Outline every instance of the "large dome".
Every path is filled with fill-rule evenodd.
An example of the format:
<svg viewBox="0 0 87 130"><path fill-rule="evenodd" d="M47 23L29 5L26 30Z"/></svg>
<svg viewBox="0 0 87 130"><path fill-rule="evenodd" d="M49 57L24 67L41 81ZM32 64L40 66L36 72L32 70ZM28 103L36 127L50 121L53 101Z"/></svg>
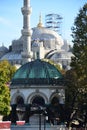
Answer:
<svg viewBox="0 0 87 130"><path fill-rule="evenodd" d="M39 60L32 61L25 64L18 69L14 75L13 79L12 80L12 84L45 84L58 83L58 80L62 78L62 74L58 71L54 65L51 65L50 63L37 59Z"/></svg>
<svg viewBox="0 0 87 130"><path fill-rule="evenodd" d="M32 37L32 41L36 39L40 39L38 40L43 41L43 43L46 48L53 49L53 48L56 49L56 48L60 49L63 45L63 43L64 45L63 40L59 34L58 36L58 33L50 29L43 27L36 27L31 30L33 30Z"/></svg>

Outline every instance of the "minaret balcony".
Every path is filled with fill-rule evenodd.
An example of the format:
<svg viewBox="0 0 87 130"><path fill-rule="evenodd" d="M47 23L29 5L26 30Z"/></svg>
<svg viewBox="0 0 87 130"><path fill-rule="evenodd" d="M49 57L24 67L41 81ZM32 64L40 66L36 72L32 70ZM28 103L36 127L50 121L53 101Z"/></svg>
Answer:
<svg viewBox="0 0 87 130"><path fill-rule="evenodd" d="M32 30L28 29L25 29L21 30L22 35L25 36L31 36L32 34Z"/></svg>
<svg viewBox="0 0 87 130"><path fill-rule="evenodd" d="M32 8L30 7L22 7L21 10L23 15L27 15L31 14L32 10Z"/></svg>

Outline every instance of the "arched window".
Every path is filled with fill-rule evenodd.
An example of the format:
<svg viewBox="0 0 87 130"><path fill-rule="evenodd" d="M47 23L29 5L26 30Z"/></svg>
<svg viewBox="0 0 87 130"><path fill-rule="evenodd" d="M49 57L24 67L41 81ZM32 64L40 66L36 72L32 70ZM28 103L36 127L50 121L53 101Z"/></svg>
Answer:
<svg viewBox="0 0 87 130"><path fill-rule="evenodd" d="M17 106L19 104L24 104L24 100L23 97L19 96L16 98L16 102Z"/></svg>

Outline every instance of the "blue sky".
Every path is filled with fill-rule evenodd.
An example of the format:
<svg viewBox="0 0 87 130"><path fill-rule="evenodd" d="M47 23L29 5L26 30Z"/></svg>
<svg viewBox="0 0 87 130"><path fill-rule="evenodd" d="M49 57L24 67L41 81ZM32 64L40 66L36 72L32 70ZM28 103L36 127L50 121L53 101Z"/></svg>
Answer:
<svg viewBox="0 0 87 130"><path fill-rule="evenodd" d="M87 0L30 0L31 6L32 6L31 23L30 22L31 28L36 27L38 23L40 13L40 11L42 15L42 19L44 26L45 24L45 15L51 13L55 13L61 15L63 17L61 27L61 32L63 39L66 39L70 41L72 40L72 37L70 36L72 32L71 31L71 27L72 27L74 23L74 19L75 19L79 11L79 9L83 7L83 6L87 1ZM23 26L23 19L21 11L21 7L23 7L23 0L0 0L0 46L1 46L3 42L3 44L8 47L10 45L11 45L12 40L17 39L21 36L21 30Z"/></svg>

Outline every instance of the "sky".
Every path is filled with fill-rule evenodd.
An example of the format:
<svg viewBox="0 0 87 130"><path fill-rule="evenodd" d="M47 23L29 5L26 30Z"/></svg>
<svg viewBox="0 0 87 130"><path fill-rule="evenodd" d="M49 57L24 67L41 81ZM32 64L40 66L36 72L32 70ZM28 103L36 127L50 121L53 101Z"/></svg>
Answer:
<svg viewBox="0 0 87 130"><path fill-rule="evenodd" d="M74 24L74 21L78 14L80 9L81 8L83 7L86 2L87 4L87 0L30 0L30 3L32 8L32 12L30 22L31 28L37 26L39 19L40 12L42 16L42 21L45 27L45 16L48 14L52 13L59 14L63 19L62 18L61 29L61 35L63 39L67 39L70 43L72 41L71 32L72 34L71 28ZM23 27L23 17L21 11L21 7L23 7L23 0L0 0L0 46L5 45L3 46L9 47L14 39L19 39L21 35L21 31Z"/></svg>

